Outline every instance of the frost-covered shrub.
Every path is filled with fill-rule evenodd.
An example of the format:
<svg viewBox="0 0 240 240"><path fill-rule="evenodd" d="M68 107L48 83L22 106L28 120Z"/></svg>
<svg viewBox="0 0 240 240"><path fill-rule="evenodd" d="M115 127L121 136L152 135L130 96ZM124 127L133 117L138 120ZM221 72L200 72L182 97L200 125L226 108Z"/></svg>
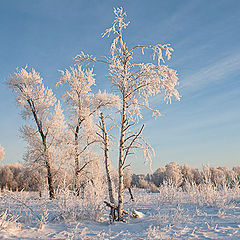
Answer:
<svg viewBox="0 0 240 240"><path fill-rule="evenodd" d="M9 231L13 232L19 230L20 230L21 226L21 224L17 222L19 218L19 217L11 215L12 214L9 214L7 210L6 211L1 213L0 216L0 231Z"/></svg>
<svg viewBox="0 0 240 240"><path fill-rule="evenodd" d="M204 183L198 185L194 183L188 183L187 181L184 191L179 190L181 189L176 189L176 193L178 193L179 194L175 197L177 198L177 202L194 203L195 203L201 206L205 205L210 206L226 207L230 205L234 200L235 199L240 197L240 189L238 184L236 183L232 186L223 185L220 187L216 187L212 182L208 182Z"/></svg>
<svg viewBox="0 0 240 240"><path fill-rule="evenodd" d="M179 197L178 196L179 190L177 186L169 180L168 182L166 181L164 181L162 185L158 188L159 192L159 199L161 202L176 203L176 201L179 201Z"/></svg>
<svg viewBox="0 0 240 240"><path fill-rule="evenodd" d="M59 215L56 216L56 220L60 220L59 221L63 220L67 221L78 220L91 220L98 221L102 219L104 205L103 204L103 199L96 196L94 192L94 190L89 190L87 194L83 197L76 196L73 191L69 190L70 189L66 189L64 190L60 190L60 191L56 193L56 202L58 206L59 211Z"/></svg>
<svg viewBox="0 0 240 240"><path fill-rule="evenodd" d="M165 227L165 228L169 225L179 226L187 224L190 220L191 222L192 217L187 209L185 209L178 204L171 209L170 208L167 212L165 208L163 212L161 209L161 207L157 209L158 211L153 217L158 225L162 228Z"/></svg>
<svg viewBox="0 0 240 240"><path fill-rule="evenodd" d="M73 185L70 181L72 179L66 179L66 181L63 181L62 186L59 186L56 192L56 199L60 212L60 218L67 219L90 219L98 221L102 215L102 209L104 206L104 201L107 197L107 185L100 161L101 159L92 154L91 159L85 158L84 160L88 163L79 176L78 179L79 192L77 194L74 190Z"/></svg>
<svg viewBox="0 0 240 240"><path fill-rule="evenodd" d="M159 227L160 226L149 226L149 227L145 233L146 235L146 239L152 240L153 239L163 239L163 234Z"/></svg>

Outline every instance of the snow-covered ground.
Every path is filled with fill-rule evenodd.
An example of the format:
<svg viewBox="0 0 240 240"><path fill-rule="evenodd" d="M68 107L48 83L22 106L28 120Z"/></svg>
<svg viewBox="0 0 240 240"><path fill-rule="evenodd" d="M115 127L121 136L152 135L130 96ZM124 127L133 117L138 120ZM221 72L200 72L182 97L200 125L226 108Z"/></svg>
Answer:
<svg viewBox="0 0 240 240"><path fill-rule="evenodd" d="M144 190L134 189L135 202L127 202L130 198L125 192L125 209L129 211L136 211L140 218L126 218L126 222L116 222L109 225L108 216L109 209L102 203L77 199L68 192L59 193L56 200L50 201L45 198L39 198L36 193L20 192L21 193L5 192L1 192L0 205L1 209L0 222L0 239L22 239L26 240L35 239L124 239L132 240L149 239L230 239L240 240L240 192L239 187L232 189L225 188L220 191L206 185L205 187L199 188L191 188L187 191L177 191L174 187L164 186L160 188L158 193L149 193Z"/></svg>

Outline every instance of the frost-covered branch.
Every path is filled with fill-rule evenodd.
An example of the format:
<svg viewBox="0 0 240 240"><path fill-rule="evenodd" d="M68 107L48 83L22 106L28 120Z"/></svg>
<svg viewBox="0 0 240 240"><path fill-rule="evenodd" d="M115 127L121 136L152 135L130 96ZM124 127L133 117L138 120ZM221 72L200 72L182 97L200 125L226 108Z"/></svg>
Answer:
<svg viewBox="0 0 240 240"><path fill-rule="evenodd" d="M129 151L136 140L140 135L142 133L144 126L144 124L143 124L139 131L134 137L131 141L129 145L127 146L125 154L123 161L123 165L124 165L128 155Z"/></svg>

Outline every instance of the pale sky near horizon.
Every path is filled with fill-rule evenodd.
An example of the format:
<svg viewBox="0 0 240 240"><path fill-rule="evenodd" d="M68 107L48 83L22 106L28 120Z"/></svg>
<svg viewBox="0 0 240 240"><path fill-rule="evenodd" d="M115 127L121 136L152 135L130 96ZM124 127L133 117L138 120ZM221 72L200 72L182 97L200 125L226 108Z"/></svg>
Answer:
<svg viewBox="0 0 240 240"><path fill-rule="evenodd" d="M204 164L212 166L226 166L231 167L240 165L240 19L240 0L171 0L167 1L157 0L146 1L142 0L108 0L104 1L94 0L83 1L81 0L48 0L9 0L0 2L0 130L0 144L4 147L6 155L2 163L8 163L21 162L26 145L19 137L18 130L23 121L14 103L14 97L4 84L9 75L13 73L17 67L22 67L26 65L37 70L44 79L44 83L60 96L60 90L54 87L59 76L58 70L74 65L73 57L82 50L94 56L103 56L109 53L110 39L102 39L101 34L106 28L110 27L113 20L113 8L122 6L126 12L131 23L126 31L125 39L130 46L141 44L170 43L175 50L171 59L167 64L178 71L180 82L179 90L182 97L180 102L175 102L171 104L164 104L160 98L154 97L151 102L155 106L159 105L159 111L165 115L157 119L152 119L151 113L145 112L143 122L147 123L144 132L147 139L154 148L156 154L152 166L153 170L173 161L199 168ZM96 76L96 86L94 90L109 88L110 84L105 77L106 69L98 65L95 70ZM142 158L131 160L133 170L140 172L145 172Z"/></svg>

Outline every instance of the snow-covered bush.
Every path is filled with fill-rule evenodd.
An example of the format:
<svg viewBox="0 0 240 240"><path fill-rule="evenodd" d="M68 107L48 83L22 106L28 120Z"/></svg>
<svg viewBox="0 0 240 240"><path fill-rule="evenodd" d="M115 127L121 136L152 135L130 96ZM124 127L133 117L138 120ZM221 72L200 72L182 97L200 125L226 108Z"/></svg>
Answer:
<svg viewBox="0 0 240 240"><path fill-rule="evenodd" d="M19 218L19 217L14 216L8 213L7 209L6 211L1 213L0 216L0 231L8 231L13 232L21 229L21 224L17 222Z"/></svg>

